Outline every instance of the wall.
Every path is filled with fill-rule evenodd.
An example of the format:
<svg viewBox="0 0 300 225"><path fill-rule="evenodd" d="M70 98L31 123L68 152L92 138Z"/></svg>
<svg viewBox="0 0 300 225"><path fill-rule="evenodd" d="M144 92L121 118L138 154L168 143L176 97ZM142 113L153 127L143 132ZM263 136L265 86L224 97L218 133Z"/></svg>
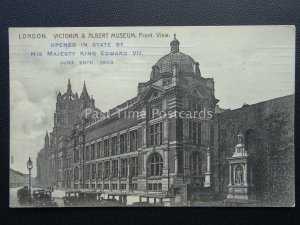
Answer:
<svg viewBox="0 0 300 225"><path fill-rule="evenodd" d="M255 174L254 178L256 185L257 199L266 205L290 206L294 204L294 95L292 95L267 101L252 105L248 105L242 108L221 113L216 115L214 158L214 177L215 191L223 193L226 197L228 180L228 167L227 158L233 155L234 148L237 143L237 135L240 130L245 135L246 145L248 152L253 158L253 163Z"/></svg>

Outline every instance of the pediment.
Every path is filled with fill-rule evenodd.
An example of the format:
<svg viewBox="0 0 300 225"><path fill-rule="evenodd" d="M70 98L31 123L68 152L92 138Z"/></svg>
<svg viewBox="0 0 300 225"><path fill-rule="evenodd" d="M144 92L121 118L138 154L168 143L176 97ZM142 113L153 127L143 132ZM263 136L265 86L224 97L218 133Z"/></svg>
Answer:
<svg viewBox="0 0 300 225"><path fill-rule="evenodd" d="M140 100L141 101L146 101L155 99L160 97L165 91L164 89L158 86L156 86L152 85L148 87L147 90L145 90Z"/></svg>

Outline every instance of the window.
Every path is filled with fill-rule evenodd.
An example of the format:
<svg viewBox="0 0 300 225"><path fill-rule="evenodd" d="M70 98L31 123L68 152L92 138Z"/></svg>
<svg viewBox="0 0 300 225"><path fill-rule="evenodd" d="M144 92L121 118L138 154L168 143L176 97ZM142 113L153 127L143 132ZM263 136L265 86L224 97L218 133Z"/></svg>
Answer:
<svg viewBox="0 0 300 225"><path fill-rule="evenodd" d="M199 153L193 153L191 157L191 173L193 176L197 176L202 175L202 160Z"/></svg>
<svg viewBox="0 0 300 225"><path fill-rule="evenodd" d="M113 155L117 154L117 137L112 137L111 142L112 140L112 144L111 153Z"/></svg>
<svg viewBox="0 0 300 225"><path fill-rule="evenodd" d="M95 144L92 144L91 147L91 160L95 159Z"/></svg>
<svg viewBox="0 0 300 225"><path fill-rule="evenodd" d="M110 156L109 155L109 139L105 139L107 140L104 140L104 157Z"/></svg>
<svg viewBox="0 0 300 225"><path fill-rule="evenodd" d="M138 184L137 183L133 183L131 184L130 185L130 189L133 190L138 190Z"/></svg>
<svg viewBox="0 0 300 225"><path fill-rule="evenodd" d="M100 158L101 156L101 142L98 142L97 145L97 158Z"/></svg>
<svg viewBox="0 0 300 225"><path fill-rule="evenodd" d="M189 124L189 138L191 143L196 144L201 144L201 123L197 123L197 122L190 121Z"/></svg>
<svg viewBox="0 0 300 225"><path fill-rule="evenodd" d="M120 136L120 153L124 153L127 152L127 137L126 133L122 134Z"/></svg>
<svg viewBox="0 0 300 225"><path fill-rule="evenodd" d="M121 159L121 177L127 177L128 175L128 166L127 159Z"/></svg>
<svg viewBox="0 0 300 225"><path fill-rule="evenodd" d="M112 173L113 171L112 177L114 178L118 178L118 162L119 161L115 160L113 161L112 162Z"/></svg>
<svg viewBox="0 0 300 225"><path fill-rule="evenodd" d="M118 184L114 184L116 183L112 184L112 189L114 190L118 189Z"/></svg>
<svg viewBox="0 0 300 225"><path fill-rule="evenodd" d="M149 176L161 176L162 174L163 162L162 158L159 153L154 153L150 156L149 161L148 169L149 173Z"/></svg>
<svg viewBox="0 0 300 225"><path fill-rule="evenodd" d="M130 134L130 151L136 151L137 149L137 130L133 130L135 131L131 131Z"/></svg>
<svg viewBox="0 0 300 225"><path fill-rule="evenodd" d="M90 147L88 146L86 146L85 158L87 161L90 160Z"/></svg>
<svg viewBox="0 0 300 225"><path fill-rule="evenodd" d="M96 178L96 164L92 164L92 171L91 178L94 179Z"/></svg>
<svg viewBox="0 0 300 225"><path fill-rule="evenodd" d="M75 163L79 161L79 151L80 150L76 149L74 151L74 161Z"/></svg>
<svg viewBox="0 0 300 225"><path fill-rule="evenodd" d="M86 165L85 168L85 180L90 179L90 165Z"/></svg>
<svg viewBox="0 0 300 225"><path fill-rule="evenodd" d="M122 184L124 183L120 184L120 189L122 190L126 190L126 184Z"/></svg>
<svg viewBox="0 0 300 225"><path fill-rule="evenodd" d="M201 133L202 128L201 130L202 124L200 123L198 123L198 132L197 130L198 134L198 144L201 144L201 135L202 131Z"/></svg>
<svg viewBox="0 0 300 225"><path fill-rule="evenodd" d="M110 176L110 161L106 161L108 162L105 162L105 171L104 178L109 178Z"/></svg>
<svg viewBox="0 0 300 225"><path fill-rule="evenodd" d="M105 190L109 189L109 184L104 184L104 189L107 189Z"/></svg>
<svg viewBox="0 0 300 225"><path fill-rule="evenodd" d="M98 174L98 179L102 179L103 177L103 170L102 165L103 167L102 162L101 162L99 163L98 164L98 172L97 176Z"/></svg>
<svg viewBox="0 0 300 225"><path fill-rule="evenodd" d="M80 168L76 167L74 169L74 180L77 180L75 181L79 180L79 169Z"/></svg>
<svg viewBox="0 0 300 225"><path fill-rule="evenodd" d="M137 157L133 157L132 159L131 157L132 169L132 177L137 177L138 175L138 158Z"/></svg>
<svg viewBox="0 0 300 225"><path fill-rule="evenodd" d="M162 189L162 184L160 183L149 183L148 186L148 190L153 191L161 191Z"/></svg>
<svg viewBox="0 0 300 225"><path fill-rule="evenodd" d="M150 126L150 145L152 146L161 145L162 143L162 122L155 124Z"/></svg>

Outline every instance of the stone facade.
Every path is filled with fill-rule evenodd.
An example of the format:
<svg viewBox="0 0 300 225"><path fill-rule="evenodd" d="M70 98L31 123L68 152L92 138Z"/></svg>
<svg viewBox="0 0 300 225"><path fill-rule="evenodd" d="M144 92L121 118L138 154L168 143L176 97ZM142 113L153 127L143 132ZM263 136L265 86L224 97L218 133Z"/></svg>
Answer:
<svg viewBox="0 0 300 225"><path fill-rule="evenodd" d="M253 182L256 188L256 198L265 204L285 205L294 205L294 104L294 95L270 100L252 105L246 105L239 109L227 111L216 115L215 120L216 124L215 131L214 166L214 185L215 191L226 194L228 190L227 186L229 182L228 158L233 155L237 141L237 134L241 131L245 138L245 147L248 153L253 159Z"/></svg>
<svg viewBox="0 0 300 225"><path fill-rule="evenodd" d="M223 110L217 107L218 100L214 96L214 79L202 77L198 63L189 56L179 52L179 41L175 38L170 44L171 52L160 59L152 68L149 81L138 84L137 96L104 113L95 108L94 100L88 95L85 84L81 96L72 93L70 80L65 94L58 93L53 131L45 136L45 145L38 157L39 162L45 161L40 168L39 176L45 176L44 185L64 189L78 189L101 190L105 192L115 192L182 195L186 201L189 195L185 190L201 190L205 188L226 197L228 190L228 163L227 158L231 157L237 143L236 136L241 131L246 137L246 149L254 160L257 177L254 178L261 202L267 200L269 192L279 203L280 196L291 196L290 200L285 199L287 204L293 201L293 144L293 103L292 96L268 101L234 110ZM99 118L93 117L95 112ZM92 112L87 116L87 111Z"/></svg>

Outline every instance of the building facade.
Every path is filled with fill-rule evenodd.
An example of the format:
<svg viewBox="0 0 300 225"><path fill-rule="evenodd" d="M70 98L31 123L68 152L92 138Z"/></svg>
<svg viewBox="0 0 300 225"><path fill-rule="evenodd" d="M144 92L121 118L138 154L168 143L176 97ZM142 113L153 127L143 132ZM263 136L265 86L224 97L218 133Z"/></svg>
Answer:
<svg viewBox="0 0 300 225"><path fill-rule="evenodd" d="M281 100L274 100L256 105L246 106L237 110L221 110L216 106L219 100L214 97L214 79L202 77L198 63L189 56L179 51L179 42L175 37L170 44L171 52L160 59L152 68L149 81L138 84L137 96L104 113L95 107L94 99L89 96L85 84L81 96L72 93L70 80L65 94L58 93L54 123L53 132L46 134L44 147L39 154L37 162L40 167L38 175L44 178L43 186L52 186L63 189L100 190L104 192L117 192L173 195L185 193L184 199L188 197L188 190L201 190L208 189L216 193L226 196L228 181L228 163L227 159L232 153L237 142L237 134L241 131L246 138L246 145L250 153L255 155L258 150L255 137L260 136L261 143L272 143L274 136L267 136L268 132L264 130L269 126L270 104L276 105L281 104ZM286 143L289 147L289 165L293 165L293 96L289 96L284 102L289 104L281 112L289 114L283 128L289 130L288 135L282 131L282 138L287 139ZM286 195L293 187L293 172L291 167L289 171L289 184L284 187ZM268 169L278 164L283 158L272 158L268 152ZM261 152L275 148L265 145Z"/></svg>
<svg viewBox="0 0 300 225"><path fill-rule="evenodd" d="M24 174L18 171L11 169L10 170L10 188L14 188L19 187L28 186L29 179L29 175L28 174Z"/></svg>

